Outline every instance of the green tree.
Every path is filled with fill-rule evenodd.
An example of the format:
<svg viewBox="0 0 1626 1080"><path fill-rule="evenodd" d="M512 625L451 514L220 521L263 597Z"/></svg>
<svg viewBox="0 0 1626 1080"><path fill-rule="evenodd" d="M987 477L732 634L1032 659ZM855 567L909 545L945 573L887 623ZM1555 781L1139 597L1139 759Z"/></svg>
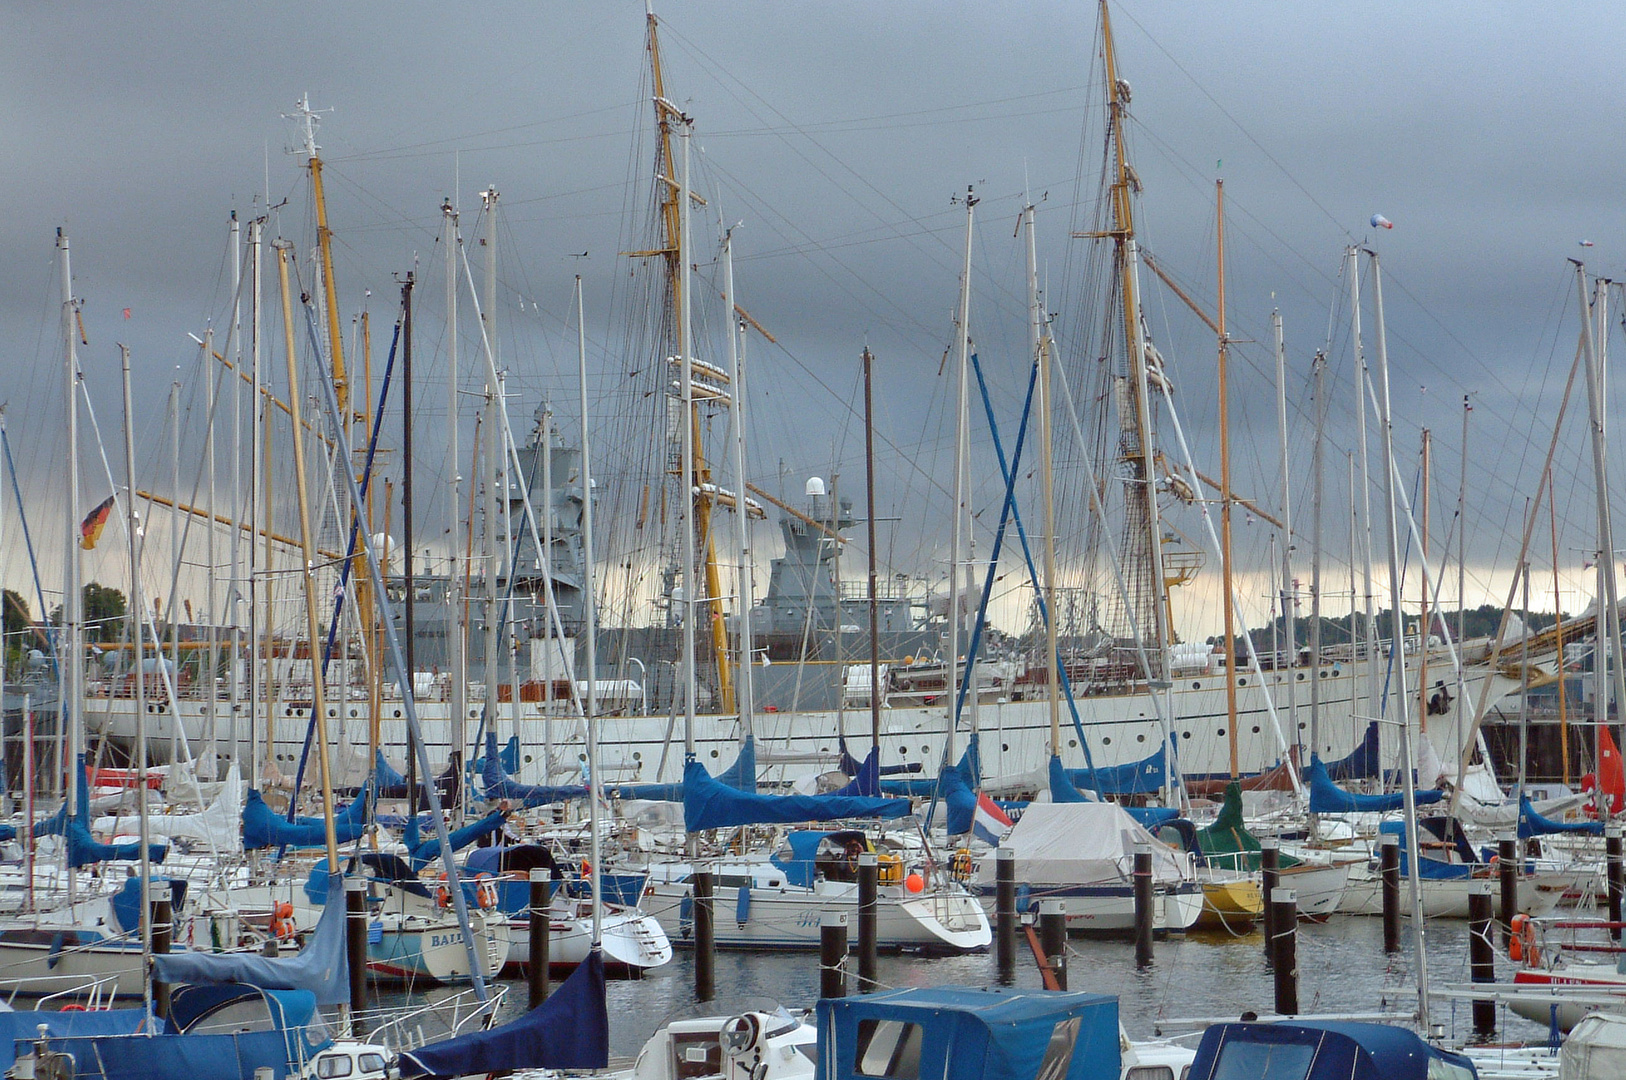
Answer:
<svg viewBox="0 0 1626 1080"><path fill-rule="evenodd" d="M28 603L17 591L8 588L3 590L3 600L0 600L0 607L3 607L3 628L7 641L11 642L13 638L26 632L31 621L31 613Z"/></svg>
<svg viewBox="0 0 1626 1080"><path fill-rule="evenodd" d="M125 596L120 590L91 581L82 588L82 617L85 629L85 641L90 642L118 641L122 632L121 623L127 612ZM59 605L51 611L49 618L52 623L59 624L61 620L61 607Z"/></svg>

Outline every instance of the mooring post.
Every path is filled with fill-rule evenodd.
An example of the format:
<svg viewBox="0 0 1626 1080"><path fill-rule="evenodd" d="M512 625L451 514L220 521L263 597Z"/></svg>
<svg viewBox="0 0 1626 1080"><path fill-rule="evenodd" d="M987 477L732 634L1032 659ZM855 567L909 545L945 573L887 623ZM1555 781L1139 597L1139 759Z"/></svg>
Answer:
<svg viewBox="0 0 1626 1080"><path fill-rule="evenodd" d="M1132 877L1134 901L1134 924L1136 968L1145 968L1153 964L1153 944L1154 900L1152 866L1152 856L1149 847L1140 844L1134 854Z"/></svg>
<svg viewBox="0 0 1626 1080"><path fill-rule="evenodd" d="M1057 899L1047 899L1040 902L1040 931L1041 947L1060 990L1068 990L1066 931L1066 906L1064 901Z"/></svg>
<svg viewBox="0 0 1626 1080"><path fill-rule="evenodd" d="M868 993L878 988L877 969L878 862L877 856L870 851L859 855L858 876L858 945L859 961L858 988L861 993Z"/></svg>
<svg viewBox="0 0 1626 1080"><path fill-rule="evenodd" d="M711 869L697 869L693 875L694 903L693 908L695 994L699 1002L711 1001L715 995L715 958L713 876Z"/></svg>
<svg viewBox="0 0 1626 1080"><path fill-rule="evenodd" d="M1512 920L1518 912L1518 884L1520 864L1516 837L1501 837L1498 844L1498 853L1500 892L1500 910L1498 914L1502 941L1504 947L1510 938Z"/></svg>
<svg viewBox="0 0 1626 1080"><path fill-rule="evenodd" d="M529 1008L535 1008L545 1000L549 992L550 944L549 936L551 928L548 891L551 874L547 869L533 869L529 871L528 920L528 944L527 975Z"/></svg>
<svg viewBox="0 0 1626 1080"><path fill-rule="evenodd" d="M1470 882L1469 900L1469 946L1471 983L1495 983L1495 947L1492 937L1492 890L1490 881ZM1494 1035L1496 1026L1495 1001L1475 999L1472 1003L1472 1017L1474 1034L1477 1038L1487 1039Z"/></svg>
<svg viewBox="0 0 1626 1080"><path fill-rule="evenodd" d="M821 914L820 937L820 998L834 998L846 996L846 965L848 954L848 917L846 913L827 910Z"/></svg>
<svg viewBox="0 0 1626 1080"><path fill-rule="evenodd" d="M1623 872L1623 853L1622 830L1619 825L1608 825L1605 832L1608 916L1613 925L1610 932L1612 940L1620 941L1622 934L1621 926L1623 905L1623 895L1626 891L1626 876Z"/></svg>
<svg viewBox="0 0 1626 1080"><path fill-rule="evenodd" d="M1017 915L1016 910L1015 853L1013 849L1001 847L996 852L996 944L998 979L1001 984L1009 985L1014 981Z"/></svg>
<svg viewBox="0 0 1626 1080"><path fill-rule="evenodd" d="M1384 833L1380 838L1380 863L1384 952L1391 954L1400 951L1400 850L1399 837L1392 833Z"/></svg>
<svg viewBox="0 0 1626 1080"><path fill-rule="evenodd" d="M1275 910L1273 916L1276 946L1273 962L1275 1009L1279 1015L1289 1016L1298 1014L1298 974L1296 952L1296 931L1297 927L1296 896L1294 890L1278 887L1270 895L1268 901Z"/></svg>
<svg viewBox="0 0 1626 1080"><path fill-rule="evenodd" d="M1267 898L1280 883L1280 854L1279 841L1274 838L1261 839L1260 863L1261 867L1261 887L1262 895ZM1273 909L1268 900L1263 906L1263 926L1265 942L1264 948L1267 962L1271 959L1274 934Z"/></svg>
<svg viewBox="0 0 1626 1080"><path fill-rule="evenodd" d="M173 934L172 905L167 884L162 897L152 901L149 908L151 947L153 954L166 954L170 951ZM170 1012L170 986L154 980L152 990L154 1009L157 1016L167 1020Z"/></svg>
<svg viewBox="0 0 1626 1080"><path fill-rule="evenodd" d="M350 1028L352 1038L361 1039L365 1034L365 1028L360 1018L367 1008L367 939L368 921L366 880L359 876L344 879L344 888L346 919L346 936L350 999Z"/></svg>

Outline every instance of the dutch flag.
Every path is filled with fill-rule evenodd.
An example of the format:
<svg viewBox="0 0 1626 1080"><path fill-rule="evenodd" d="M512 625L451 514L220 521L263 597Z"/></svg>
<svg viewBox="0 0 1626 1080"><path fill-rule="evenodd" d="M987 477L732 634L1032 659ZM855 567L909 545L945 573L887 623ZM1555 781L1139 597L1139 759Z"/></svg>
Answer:
<svg viewBox="0 0 1626 1080"><path fill-rule="evenodd" d="M980 839L991 846L997 847L1005 832L1012 827L1013 822L988 795L979 792L973 819L973 833Z"/></svg>

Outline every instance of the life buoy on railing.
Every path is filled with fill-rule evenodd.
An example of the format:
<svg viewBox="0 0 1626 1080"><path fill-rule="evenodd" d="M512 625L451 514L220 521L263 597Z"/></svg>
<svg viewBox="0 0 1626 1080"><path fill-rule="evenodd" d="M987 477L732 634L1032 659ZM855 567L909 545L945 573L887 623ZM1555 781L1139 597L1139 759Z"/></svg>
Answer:
<svg viewBox="0 0 1626 1080"><path fill-rule="evenodd" d="M476 898L479 908L486 910L494 908L498 901L498 895L495 883L488 877L481 875L477 880Z"/></svg>
<svg viewBox="0 0 1626 1080"><path fill-rule="evenodd" d="M949 868L951 879L960 882L964 882L970 879L973 868L972 854L968 848L960 848L953 853L949 860Z"/></svg>
<svg viewBox="0 0 1626 1080"><path fill-rule="evenodd" d="M436 890L435 897L436 906L443 910L452 906L451 892L447 883L446 874L442 872L439 877L439 883Z"/></svg>
<svg viewBox="0 0 1626 1080"><path fill-rule="evenodd" d="M293 917L294 909L291 903L285 901L275 904L269 923L269 932L273 938L280 941L293 938L297 931Z"/></svg>
<svg viewBox="0 0 1626 1080"><path fill-rule="evenodd" d="M1508 948L1510 960L1532 966L1538 965L1540 958L1540 950L1537 942L1535 925L1528 915L1521 913L1515 915L1511 921Z"/></svg>

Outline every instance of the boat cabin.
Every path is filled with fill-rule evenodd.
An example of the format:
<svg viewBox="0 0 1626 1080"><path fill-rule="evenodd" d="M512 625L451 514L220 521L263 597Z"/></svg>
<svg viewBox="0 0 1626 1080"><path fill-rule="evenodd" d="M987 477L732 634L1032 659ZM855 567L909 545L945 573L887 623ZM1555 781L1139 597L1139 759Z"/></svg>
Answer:
<svg viewBox="0 0 1626 1080"><path fill-rule="evenodd" d="M1271 1023L1233 1023L1212 1025L1205 1031L1189 1074L1190 1080L1476 1080L1477 1074L1469 1058L1435 1048L1408 1029L1376 1023L1299 1021Z"/></svg>
<svg viewBox="0 0 1626 1080"><path fill-rule="evenodd" d="M817 1016L821 1080L1119 1080L1121 1051L1117 998L1092 993L932 987L818 1001Z"/></svg>

